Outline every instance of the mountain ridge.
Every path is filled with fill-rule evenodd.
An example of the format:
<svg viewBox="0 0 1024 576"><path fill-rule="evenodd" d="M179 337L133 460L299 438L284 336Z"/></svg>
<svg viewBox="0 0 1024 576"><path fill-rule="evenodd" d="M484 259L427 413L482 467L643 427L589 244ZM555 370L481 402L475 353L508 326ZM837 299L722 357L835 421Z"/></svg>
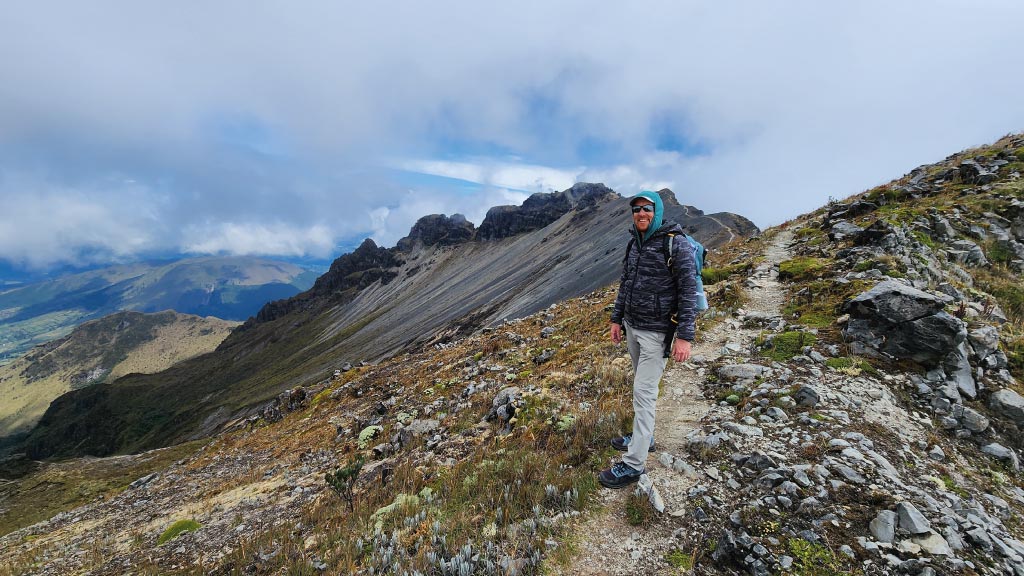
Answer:
<svg viewBox="0 0 1024 576"><path fill-rule="evenodd" d="M168 309L204 316L210 315L243 321L269 300L298 293L312 284L312 274L295 265L263 258L210 256L170 261L156 261L106 267L0 291L0 360L13 360L34 346L65 335L76 325L121 310L156 312Z"/></svg>
<svg viewBox="0 0 1024 576"><path fill-rule="evenodd" d="M427 245L420 239L383 249L368 239L353 252L339 257L309 290L288 300L271 302L224 341L212 357L186 362L158 376L133 375L114 383L73 392L55 400L29 439L28 450L35 458L67 453L71 450L100 454L160 446L169 442L205 436L223 426L253 414L285 388L316 380L345 362L376 361L404 349L445 342L504 319L527 315L557 301L606 285L618 276L628 221L628 208L617 194L609 195L604 185L576 185L577 192L533 196L532 206L579 201L582 209L565 211L549 224L526 232L521 230L540 225L532 216L514 226L519 234L493 240ZM722 224L701 216L685 217L686 211L667 190L666 218L678 220L693 233L722 229ZM731 215L726 220L738 226L717 236L752 234L757 228L743 217ZM146 428L132 423L139 413L146 414ZM87 433L91 421L100 431Z"/></svg>

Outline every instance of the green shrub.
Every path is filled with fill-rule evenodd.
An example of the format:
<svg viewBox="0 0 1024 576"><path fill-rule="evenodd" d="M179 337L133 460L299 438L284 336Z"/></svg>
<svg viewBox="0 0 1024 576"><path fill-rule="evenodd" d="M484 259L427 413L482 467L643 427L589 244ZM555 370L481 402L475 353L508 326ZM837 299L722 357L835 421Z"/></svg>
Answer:
<svg viewBox="0 0 1024 576"><path fill-rule="evenodd" d="M701 273L704 285L712 285L725 279L734 274L743 273L747 272L750 267L748 263L740 263L721 267L705 267Z"/></svg>
<svg viewBox="0 0 1024 576"><path fill-rule="evenodd" d="M161 545L175 538L182 533L196 530L200 528L201 524L191 519L186 520L179 520L174 523L164 531L158 539L158 545Z"/></svg>
<svg viewBox="0 0 1024 576"><path fill-rule="evenodd" d="M633 491L629 496L626 503L626 510L627 522L633 526L645 526L650 523L655 513L654 509L646 495Z"/></svg>
<svg viewBox="0 0 1024 576"><path fill-rule="evenodd" d="M996 263L1007 264L1015 258L1015 253L1008 247L1006 243L996 241L988 244L986 251L986 256L991 262Z"/></svg>
<svg viewBox="0 0 1024 576"><path fill-rule="evenodd" d="M351 512L354 508L354 486L363 465L363 458L357 458L345 466L336 470L332 473L328 471L325 475L325 480L332 490L346 501Z"/></svg>
<svg viewBox="0 0 1024 576"><path fill-rule="evenodd" d="M843 575L848 573L843 561L827 548L819 544L815 544L799 538L793 538L788 541L788 547L791 554L794 558L793 573L811 576L836 576Z"/></svg>
<svg viewBox="0 0 1024 576"><path fill-rule="evenodd" d="M676 568L684 570L689 570L693 568L693 556L677 549L670 552L665 556L665 559L668 564Z"/></svg>

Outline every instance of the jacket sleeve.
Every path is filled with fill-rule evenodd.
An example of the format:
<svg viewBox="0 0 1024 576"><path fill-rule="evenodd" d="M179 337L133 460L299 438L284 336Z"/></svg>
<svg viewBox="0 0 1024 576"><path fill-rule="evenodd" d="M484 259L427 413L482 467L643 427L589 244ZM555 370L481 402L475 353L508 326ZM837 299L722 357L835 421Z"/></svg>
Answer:
<svg viewBox="0 0 1024 576"><path fill-rule="evenodd" d="M627 252L623 261L622 272L620 278L619 286L611 317L611 323L622 324L624 315L625 293L628 265L629 253L632 243L627 245Z"/></svg>
<svg viewBox="0 0 1024 576"><path fill-rule="evenodd" d="M674 273L677 290L677 315L678 325L675 337L693 342L695 335L696 305L696 294L695 263L692 250L689 241L680 234L673 244Z"/></svg>

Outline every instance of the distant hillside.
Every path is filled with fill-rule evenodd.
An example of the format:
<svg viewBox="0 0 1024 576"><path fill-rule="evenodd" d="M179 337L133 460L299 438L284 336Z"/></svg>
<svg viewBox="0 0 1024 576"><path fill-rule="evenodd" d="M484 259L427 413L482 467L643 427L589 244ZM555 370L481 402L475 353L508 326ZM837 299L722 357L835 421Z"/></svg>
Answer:
<svg viewBox="0 0 1024 576"><path fill-rule="evenodd" d="M185 362L156 376L131 375L118 381L65 395L53 404L32 435L29 447L34 457L76 453L107 454L165 445L180 440L208 435L230 421L251 414L286 388L317 380L347 362L375 361L403 351L446 342L503 320L525 316L565 299L611 284L620 275L622 255L629 236L629 207L622 197L602 184L580 184L560 193L532 195L523 205L492 208L478 230L461 215L423 217L394 248L381 248L368 239L358 249L337 259L308 292L269 304L230 337L213 354ZM732 214L705 215L696 208L680 205L671 190L662 190L667 218L679 223L710 247L759 231L748 219Z"/></svg>
<svg viewBox="0 0 1024 576"><path fill-rule="evenodd" d="M0 369L0 437L26 432L34 425L53 399L68 391L114 380L128 373L152 373L161 371L180 361L212 351L238 323L165 311L154 314L120 312L78 326L69 335L37 347L24 356Z"/></svg>
<svg viewBox="0 0 1024 576"><path fill-rule="evenodd" d="M14 360L34 346L62 337L78 324L122 310L153 312L168 310L229 320L245 320L267 302L296 294L310 287L316 275L298 266L283 262L247 257L204 257L165 262L113 266L4 290L0 286L0 364Z"/></svg>

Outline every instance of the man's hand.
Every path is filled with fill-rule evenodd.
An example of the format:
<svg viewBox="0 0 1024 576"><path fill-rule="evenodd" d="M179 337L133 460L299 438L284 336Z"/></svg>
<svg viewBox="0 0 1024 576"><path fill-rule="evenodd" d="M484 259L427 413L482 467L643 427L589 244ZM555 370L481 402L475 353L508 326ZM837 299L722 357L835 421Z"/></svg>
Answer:
<svg viewBox="0 0 1024 576"><path fill-rule="evenodd" d="M610 336L613 343L617 344L621 343L623 337L621 324L615 323L610 323Z"/></svg>
<svg viewBox="0 0 1024 576"><path fill-rule="evenodd" d="M684 362L690 358L691 352L691 344L689 341L678 338L674 340L672 355L675 362Z"/></svg>

